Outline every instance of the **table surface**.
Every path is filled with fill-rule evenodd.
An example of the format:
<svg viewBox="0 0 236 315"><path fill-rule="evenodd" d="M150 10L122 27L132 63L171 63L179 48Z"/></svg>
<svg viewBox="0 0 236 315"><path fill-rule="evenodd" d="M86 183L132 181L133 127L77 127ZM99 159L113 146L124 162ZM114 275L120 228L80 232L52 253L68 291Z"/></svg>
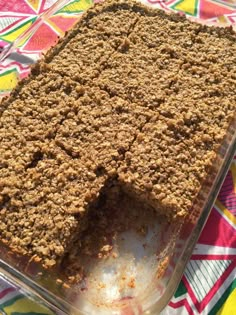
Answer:
<svg viewBox="0 0 236 315"><path fill-rule="evenodd" d="M220 193L192 256L187 266L180 284L174 296L168 306L161 315L193 314L230 315L236 314L236 190L236 156L235 156ZM72 27L77 20L79 15L91 5L90 0L68 0L68 4L54 16L47 20L33 36L24 43L23 47L18 50L22 55L37 59L41 52L49 48L56 40L58 36L63 36L64 32ZM207 23L231 25L236 28L236 0L142 0L153 7L182 12L193 19L201 19ZM16 38L36 20L37 16L53 4L56 0L0 0L0 45L12 41ZM0 312L4 314L33 314L56 314L40 302L36 302L23 291L0 276ZM18 61L7 59L0 66L0 95L6 95L15 86L19 78L27 76L29 72L29 66L26 59L18 59Z"/></svg>

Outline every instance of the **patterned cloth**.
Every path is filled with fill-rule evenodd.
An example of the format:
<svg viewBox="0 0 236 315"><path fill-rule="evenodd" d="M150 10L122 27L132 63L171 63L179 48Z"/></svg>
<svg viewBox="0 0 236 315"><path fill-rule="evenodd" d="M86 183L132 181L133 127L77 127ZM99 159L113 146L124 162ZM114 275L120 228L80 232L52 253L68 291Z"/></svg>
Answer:
<svg viewBox="0 0 236 315"><path fill-rule="evenodd" d="M204 314L231 315L236 314L236 186L236 155L217 200L199 240L191 259L187 266L181 282L174 296L168 306L161 315ZM15 58L9 58L0 65L0 93L5 96L16 84L18 79L26 76L29 71L28 59L37 59L42 51L47 49L67 30L78 20L78 16L91 5L91 0L68 0L68 4L53 16L47 19L37 32L28 40L20 45L23 45L16 50L28 58L23 59ZM38 16L53 4L56 0L0 0L0 47L16 38L34 22ZM236 26L236 0L142 0L154 7L183 12L193 19L200 19L212 24L217 23ZM0 313L5 314L15 314L44 314L48 315L55 314L54 310L50 310L40 302L9 282L4 278L0 277Z"/></svg>

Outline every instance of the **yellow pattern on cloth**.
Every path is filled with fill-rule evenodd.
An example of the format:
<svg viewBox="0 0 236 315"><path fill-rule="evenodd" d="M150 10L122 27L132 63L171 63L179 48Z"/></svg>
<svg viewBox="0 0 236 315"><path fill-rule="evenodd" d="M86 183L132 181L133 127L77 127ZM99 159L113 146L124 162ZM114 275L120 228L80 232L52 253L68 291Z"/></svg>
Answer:
<svg viewBox="0 0 236 315"><path fill-rule="evenodd" d="M30 315L32 314L37 315L55 315L55 313L51 311L43 305L33 300L32 300L28 297L24 297L24 298L17 300L10 305L3 308L3 312L4 310L5 314L10 315L17 313L18 314L22 314L26 312Z"/></svg>
<svg viewBox="0 0 236 315"><path fill-rule="evenodd" d="M236 287L231 293L230 295L223 306L219 311L217 314L218 315L232 315L236 314Z"/></svg>
<svg viewBox="0 0 236 315"><path fill-rule="evenodd" d="M18 71L17 73L16 69L12 69L8 71L7 71L2 74L0 74L0 91L11 91L16 85L18 81Z"/></svg>

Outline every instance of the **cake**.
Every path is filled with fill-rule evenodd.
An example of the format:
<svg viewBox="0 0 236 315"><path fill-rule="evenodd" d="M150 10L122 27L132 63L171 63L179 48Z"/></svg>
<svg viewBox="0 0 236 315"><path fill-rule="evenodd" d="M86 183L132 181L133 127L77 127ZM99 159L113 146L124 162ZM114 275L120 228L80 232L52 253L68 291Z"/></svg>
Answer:
<svg viewBox="0 0 236 315"><path fill-rule="evenodd" d="M235 89L236 83L236 36L231 28L210 27L191 22L182 16L148 8L136 2L119 0L108 0L89 9L74 28L32 68L31 75L20 82L8 98L1 102L0 113L0 239L14 252L28 256L42 264L46 268L58 266L86 226L90 207L96 207L102 191L117 187L133 198L154 209L169 220L174 220L188 216L215 159L217 152L235 115L236 101Z"/></svg>

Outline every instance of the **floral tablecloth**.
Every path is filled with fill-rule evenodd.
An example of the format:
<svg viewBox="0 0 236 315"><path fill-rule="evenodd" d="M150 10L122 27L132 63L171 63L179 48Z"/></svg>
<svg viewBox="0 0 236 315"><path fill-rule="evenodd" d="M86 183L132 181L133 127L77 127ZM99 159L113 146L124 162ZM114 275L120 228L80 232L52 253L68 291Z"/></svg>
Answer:
<svg viewBox="0 0 236 315"><path fill-rule="evenodd" d="M236 314L236 155L222 188L190 261L187 266L181 282L174 296L167 307L162 313L163 315L192 314L231 315ZM21 54L32 59L37 59L41 51L47 49L68 29L78 20L78 16L91 5L91 0L68 0L68 3L53 16L45 20L39 30L17 50ZM0 47L14 40L36 20L37 16L49 8L56 0L0 0ZM155 7L182 12L190 17L204 20L208 23L219 23L227 25L236 25L236 0L142 0ZM55 314L54 310L49 310L41 301L36 301L20 288L11 284L4 278L0 276L0 313L18 315ZM27 76L29 69L29 63L27 58L21 58L9 58L0 65L0 94L5 95L14 87L18 79Z"/></svg>

